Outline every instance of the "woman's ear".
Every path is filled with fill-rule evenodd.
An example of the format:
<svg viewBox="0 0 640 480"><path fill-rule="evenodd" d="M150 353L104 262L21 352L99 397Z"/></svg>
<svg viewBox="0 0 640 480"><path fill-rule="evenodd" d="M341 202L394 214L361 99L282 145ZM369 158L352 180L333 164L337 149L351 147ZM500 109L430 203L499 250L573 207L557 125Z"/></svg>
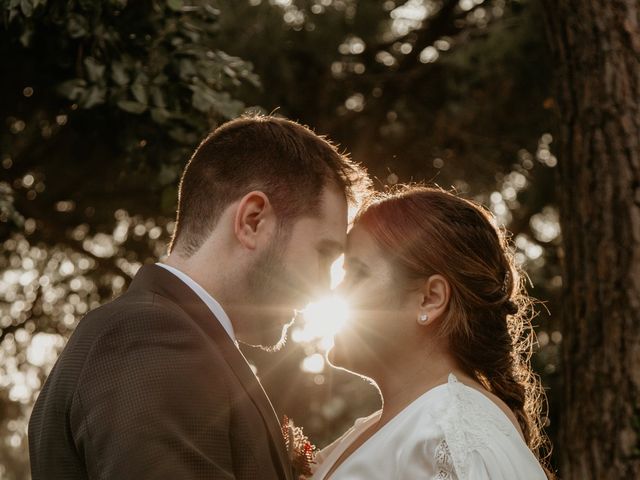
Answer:
<svg viewBox="0 0 640 480"><path fill-rule="evenodd" d="M424 283L421 290L422 296L422 302L420 306L419 318L425 319L420 324L427 325L432 323L443 316L447 309L449 304L451 292L448 280L443 276L439 274L433 274Z"/></svg>
<svg viewBox="0 0 640 480"><path fill-rule="evenodd" d="M271 222L275 227L275 215L268 197L262 191L254 191L247 194L239 201L234 220L234 232L238 240L245 248L253 250L258 246L261 237L268 233L269 227Z"/></svg>

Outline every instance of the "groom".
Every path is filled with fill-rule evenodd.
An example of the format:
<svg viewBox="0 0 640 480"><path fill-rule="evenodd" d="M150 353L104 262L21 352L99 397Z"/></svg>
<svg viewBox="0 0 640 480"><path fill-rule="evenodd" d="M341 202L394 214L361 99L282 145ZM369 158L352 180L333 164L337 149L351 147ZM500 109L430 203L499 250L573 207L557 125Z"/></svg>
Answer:
<svg viewBox="0 0 640 480"><path fill-rule="evenodd" d="M166 261L142 266L125 294L89 313L79 324L44 385L29 421L29 440L33 480L114 479L122 480L183 479L293 479L278 420L269 400L238 347L238 342L274 349L281 345L294 309L303 307L316 290L328 286L329 266L344 248L347 226L347 203L358 185L364 185L365 174L325 140L293 121L268 116L240 118L215 129L198 147L183 172L179 192L176 226Z"/></svg>

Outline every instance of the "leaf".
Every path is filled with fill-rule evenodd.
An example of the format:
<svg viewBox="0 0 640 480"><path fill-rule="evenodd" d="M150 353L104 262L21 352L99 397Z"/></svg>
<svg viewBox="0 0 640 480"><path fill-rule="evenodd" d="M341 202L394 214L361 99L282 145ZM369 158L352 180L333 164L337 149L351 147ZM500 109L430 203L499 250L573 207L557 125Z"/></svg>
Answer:
<svg viewBox="0 0 640 480"><path fill-rule="evenodd" d="M155 77L152 82L155 85L163 85L167 83L169 79L170 78L166 75L167 74L161 73Z"/></svg>
<svg viewBox="0 0 640 480"><path fill-rule="evenodd" d="M146 111L147 107L146 105L133 101L121 100L117 102L117 106L121 109L127 112L135 114L140 114Z"/></svg>
<svg viewBox="0 0 640 480"><path fill-rule="evenodd" d="M146 86L137 79L136 78L136 82L131 86L131 90L134 97L137 101L139 103L146 105L148 104L148 94Z"/></svg>
<svg viewBox="0 0 640 480"><path fill-rule="evenodd" d="M209 4L205 4L204 7L206 12L210 14L213 17L217 17L221 16L221 10L216 8Z"/></svg>
<svg viewBox="0 0 640 480"><path fill-rule="evenodd" d="M124 9L127 5L127 0L110 0L110 4L115 7L119 9Z"/></svg>
<svg viewBox="0 0 640 480"><path fill-rule="evenodd" d="M88 35L89 29L89 23L86 17L76 14L70 14L67 23L67 29L69 33L72 38L80 38Z"/></svg>
<svg viewBox="0 0 640 480"><path fill-rule="evenodd" d="M75 78L64 82L58 86L57 90L59 94L72 101L79 101L84 95L86 91L87 83L84 79Z"/></svg>
<svg viewBox="0 0 640 480"><path fill-rule="evenodd" d="M188 145L193 145L198 139L196 134L192 132L188 133L183 127L178 127L173 129L168 132L170 137L180 143Z"/></svg>
<svg viewBox="0 0 640 480"><path fill-rule="evenodd" d="M25 25L25 27L24 31L20 37L20 42L24 47L28 47L31 43L31 40L33 36L34 31L32 27L29 25Z"/></svg>
<svg viewBox="0 0 640 480"><path fill-rule="evenodd" d="M19 14L17 9L13 9L11 10L10 10L8 18L9 23L10 23L14 20L13 19L17 17L18 15Z"/></svg>
<svg viewBox="0 0 640 480"><path fill-rule="evenodd" d="M106 68L105 66L97 62L95 58L91 57L86 57L84 60L84 64L86 68L88 77L90 81L95 83L102 79Z"/></svg>
<svg viewBox="0 0 640 480"><path fill-rule="evenodd" d="M82 10L89 12L93 10L101 10L101 6L100 3L102 2L97 2L94 0L76 0Z"/></svg>
<svg viewBox="0 0 640 480"><path fill-rule="evenodd" d="M181 0L167 0L167 5L171 10L180 12L183 6L183 1Z"/></svg>
<svg viewBox="0 0 640 480"><path fill-rule="evenodd" d="M161 108L166 108L166 104L162 90L156 86L151 86L150 91L153 102L154 105Z"/></svg>
<svg viewBox="0 0 640 480"><path fill-rule="evenodd" d="M197 76L197 71L193 61L189 59L181 59L179 65L179 70L181 79L190 80L192 76Z"/></svg>
<svg viewBox="0 0 640 480"><path fill-rule="evenodd" d="M230 119L239 115L244 110L244 104L240 101L232 99L230 95L226 92L218 92L204 85L197 85L189 87L193 91L192 100L192 106L202 112L207 113L212 109L224 117Z"/></svg>
<svg viewBox="0 0 640 480"><path fill-rule="evenodd" d="M104 103L106 95L106 88L96 85L94 85L88 90L79 103L80 106L85 109L89 109L93 107Z"/></svg>
<svg viewBox="0 0 640 480"><path fill-rule="evenodd" d="M123 64L119 62L115 61L111 64L111 77L114 82L118 85L123 86L130 82L130 78L127 73Z"/></svg>
<svg viewBox="0 0 640 480"><path fill-rule="evenodd" d="M22 12L26 17L31 17L31 16L33 12L34 6L31 0L21 0L20 5Z"/></svg>
<svg viewBox="0 0 640 480"><path fill-rule="evenodd" d="M193 86L189 88L193 91L192 98L192 106L198 110L205 113L209 111L214 105L215 101L209 93L207 87L201 86Z"/></svg>
<svg viewBox="0 0 640 480"><path fill-rule="evenodd" d="M224 73L228 76L232 78L236 78L237 74L235 70L233 70L230 66L226 65L223 68Z"/></svg>
<svg viewBox="0 0 640 480"><path fill-rule="evenodd" d="M163 124L167 122L171 117L170 112L164 108L153 108L149 111L151 112L151 117L153 121L159 124Z"/></svg>

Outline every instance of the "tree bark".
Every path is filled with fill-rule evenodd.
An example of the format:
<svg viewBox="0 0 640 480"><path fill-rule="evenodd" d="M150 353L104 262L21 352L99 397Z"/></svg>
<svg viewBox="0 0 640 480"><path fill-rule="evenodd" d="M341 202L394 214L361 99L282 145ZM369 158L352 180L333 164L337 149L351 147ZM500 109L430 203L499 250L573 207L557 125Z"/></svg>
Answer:
<svg viewBox="0 0 640 480"><path fill-rule="evenodd" d="M549 36L557 65L557 95L561 121L559 162L561 217L564 245L563 373L565 378L559 455L562 478L567 480L640 478L640 63L640 5L638 0L542 0L546 13Z"/></svg>

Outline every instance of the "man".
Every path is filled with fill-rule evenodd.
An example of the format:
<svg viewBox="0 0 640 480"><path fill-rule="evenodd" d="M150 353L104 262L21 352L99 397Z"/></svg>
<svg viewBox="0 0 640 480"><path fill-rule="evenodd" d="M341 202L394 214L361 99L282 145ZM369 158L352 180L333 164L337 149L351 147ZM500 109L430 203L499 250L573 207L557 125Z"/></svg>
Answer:
<svg viewBox="0 0 640 480"><path fill-rule="evenodd" d="M218 128L200 144L184 170L180 184L176 225L166 262L142 266L125 295L89 313L78 326L43 387L30 420L29 437L33 479L292 479L292 473L277 417L263 389L238 348L238 342L278 349L295 308L303 308L315 290L328 284L330 264L344 248L347 226L347 203L356 187L367 184L363 171L336 150L333 145L295 122L273 117L250 117L234 120Z"/></svg>

